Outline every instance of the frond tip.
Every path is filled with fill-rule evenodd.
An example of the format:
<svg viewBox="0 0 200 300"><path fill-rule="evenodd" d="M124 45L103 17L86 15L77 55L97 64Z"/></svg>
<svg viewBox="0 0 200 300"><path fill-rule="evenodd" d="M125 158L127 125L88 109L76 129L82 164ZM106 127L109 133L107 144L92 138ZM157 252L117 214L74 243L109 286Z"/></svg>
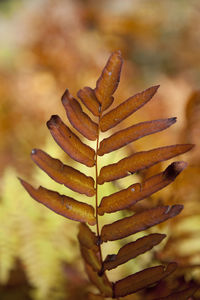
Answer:
<svg viewBox="0 0 200 300"><path fill-rule="evenodd" d="M167 128L176 122L176 118L170 118L168 119L163 119L151 121L144 122L137 124L125 129L119 131L101 141L100 146L98 150L98 155L102 156L103 155L107 153L109 153L122 147L145 136L158 132Z"/></svg>
<svg viewBox="0 0 200 300"><path fill-rule="evenodd" d="M100 77L97 81L95 90L95 94L98 100L101 104L101 111L103 111L107 109L112 103L114 101L113 94L117 88L119 83L122 64L122 60L121 53L120 51L115 51L110 57Z"/></svg>

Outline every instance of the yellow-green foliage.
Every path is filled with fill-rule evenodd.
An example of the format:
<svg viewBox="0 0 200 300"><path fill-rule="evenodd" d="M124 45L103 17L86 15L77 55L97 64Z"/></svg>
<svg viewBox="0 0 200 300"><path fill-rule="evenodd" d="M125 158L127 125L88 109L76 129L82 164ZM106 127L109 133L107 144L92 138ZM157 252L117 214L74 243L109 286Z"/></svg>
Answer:
<svg viewBox="0 0 200 300"><path fill-rule="evenodd" d="M58 300L67 299L67 276L64 276L64 272L62 262L66 262L71 264L76 268L84 268L79 259L80 255L77 243L77 223L62 217L47 209L42 205L32 200L20 184L17 178L19 174L12 168L7 168L4 174L1 186L0 217L1 228L0 235L0 284L6 284L9 278L10 272L15 266L16 258L21 260L29 282L33 287L32 298L35 300L47 300L45 299ZM73 197L75 193L69 189L55 182L45 173L36 166L34 166L33 173L33 180L37 188L38 182L43 186L56 190L62 194L66 194ZM64 161L67 157L50 138L46 147L42 148L54 157L60 157ZM128 267L127 264L112 275L116 278L120 273L127 273L141 269L145 263L138 257L134 264ZM106 184L106 193L114 192L118 187L113 186L113 184ZM112 246L113 253L122 246L119 242ZM105 253L111 251L111 244L107 243L108 247L105 246ZM129 182L121 181L122 186L126 186ZM130 176L129 180L136 180L135 176ZM85 168L76 163L80 169ZM108 221L114 217L110 216L107 220ZM112 160L117 159L113 155ZM85 202L86 197L83 196Z"/></svg>
<svg viewBox="0 0 200 300"><path fill-rule="evenodd" d="M64 296L64 288L67 289L67 282L63 275L63 269L62 262L69 262L76 266L77 258L79 254L76 242L77 227L75 222L71 222L63 217L57 215L31 199L20 185L15 170L11 168L5 171L2 183L2 195L0 205L0 222L1 226L0 237L0 283L5 284L8 280L10 272L14 267L16 258L20 259L24 267L25 272L28 278L29 283L35 288L32 296L34 300L54 299L66 299L66 290ZM54 183L50 178L37 168L35 175L37 180L48 185Z"/></svg>
<svg viewBox="0 0 200 300"><path fill-rule="evenodd" d="M9 278L10 272L15 266L15 262L16 258L21 260L29 282L33 287L32 298L35 300L44 300L48 299L55 300L70 299L70 295L67 295L68 286L67 275L65 277L62 262L70 263L75 268L83 268L82 264L79 259L80 255L76 239L77 231L77 223L62 217L49 210L30 198L20 184L17 178L19 174L12 168L8 168L5 173L1 185L0 216L1 229L0 232L0 284L6 284ZM149 251L146 255L140 256L131 263L121 266L117 272L110 271L111 280L115 280L121 276L136 272L150 265L154 265L153 252ZM38 187L38 182L43 186L57 191L62 194L66 194L73 197L75 193L54 181L45 173L35 166L33 172L33 179L35 187ZM46 152L55 157L58 157L65 161L67 157L50 138L46 147L42 147ZM132 182L139 179L137 175L131 175L128 182L122 179L119 183L120 187L110 184L106 184L106 193L110 193L121 187L125 187ZM106 243L104 247L105 255L111 252L115 253L122 245L120 241L114 244L110 243ZM158 230L166 232L171 230L167 225ZM116 161L114 154L112 157L106 157L106 160ZM113 216L109 215L105 222L110 222ZM131 238L130 241L140 237L140 233ZM83 167L76 163L81 171ZM165 243L160 247L156 247L157 250L161 249ZM126 155L123 151L122 155ZM149 234L152 231L148 230Z"/></svg>

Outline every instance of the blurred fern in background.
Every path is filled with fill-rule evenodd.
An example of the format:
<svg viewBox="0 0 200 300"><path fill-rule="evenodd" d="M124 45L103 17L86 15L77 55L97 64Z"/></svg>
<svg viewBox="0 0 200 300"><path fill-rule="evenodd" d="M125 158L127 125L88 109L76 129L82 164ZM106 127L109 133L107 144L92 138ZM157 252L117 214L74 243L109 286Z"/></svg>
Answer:
<svg viewBox="0 0 200 300"><path fill-rule="evenodd" d="M155 204L163 202L165 204L184 203L185 208L181 216L167 225L163 225L159 230L171 234L172 239L167 241L165 248L157 248L159 260L176 260L182 265L182 277L200 282L199 267L200 263L199 250L199 216L200 212L199 199L200 162L199 149L199 105L200 101L199 92L192 97L193 91L199 89L200 69L199 51L200 5L199 0L186 1L170 0L157 1L153 0L136 1L106 0L101 1L81 0L62 0L58 1L48 0L5 0L0 2L0 151L0 220L1 224L0 237L0 298L19 300L30 297L35 300L84 299L81 291L89 287L84 275L76 240L77 229L76 224L54 214L28 198L17 179L18 175L27 177L38 183L63 193L63 188L50 179L46 174L33 166L28 156L32 148L40 147L55 157L64 158L48 135L46 128L43 124L54 111L63 116L58 100L67 86L71 88L73 94L81 87L87 85L93 86L106 57L114 50L121 49L126 62L124 69L120 88L116 95L116 104L137 90L144 89L153 82L162 84L158 97L141 112L135 114L134 123L150 118L178 116L178 123L163 136L159 136L154 142L154 146L175 142L185 142L198 144L186 159L190 165L171 187L152 196L151 200ZM154 259L155 252L151 252L145 257L136 259L135 263L119 270L120 276L125 272L136 271L147 266L149 259ZM129 153L152 146L152 138L144 138L142 145L136 144L128 149ZM138 175L137 179L147 177L161 169L160 165ZM109 185L108 195L116 190L115 186ZM124 122L124 126L130 126L133 122L131 118ZM148 205L148 198L143 207L137 206L138 211ZM195 251L191 253L191 245L195 245ZM120 188L129 183L121 182ZM178 242L181 247L174 247ZM114 253L115 249L108 249ZM195 269L189 266L196 265Z"/></svg>

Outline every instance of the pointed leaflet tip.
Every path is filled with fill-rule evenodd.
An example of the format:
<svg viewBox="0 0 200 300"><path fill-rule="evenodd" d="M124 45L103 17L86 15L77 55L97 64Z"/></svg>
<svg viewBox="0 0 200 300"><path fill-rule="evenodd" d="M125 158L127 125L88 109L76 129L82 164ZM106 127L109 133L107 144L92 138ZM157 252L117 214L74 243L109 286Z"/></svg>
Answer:
<svg viewBox="0 0 200 300"><path fill-rule="evenodd" d="M122 103L112 110L111 110L102 117L100 121L100 125L101 131L105 132L106 131L112 128L118 124L126 118L132 114L144 105L149 101L150 101L157 91L157 90L159 86L153 86L145 90L130 97Z"/></svg>
<svg viewBox="0 0 200 300"><path fill-rule="evenodd" d="M102 167L98 179L98 184L102 184L105 182L111 181L128 176L128 172L136 172L143 169L148 168L162 161L164 161L186 152L192 149L194 145L188 144L177 144L175 145L166 146L146 151L137 152L133 154L128 157L121 159L119 162Z"/></svg>
<svg viewBox="0 0 200 300"><path fill-rule="evenodd" d="M98 155L102 156L103 155L107 153L109 153L118 149L124 146L145 136L159 132L163 130L164 130L170 126L175 122L176 118L171 118L167 119L161 119L143 122L136 124L133 125L125 129L119 131L101 141L100 146L98 150Z"/></svg>
<svg viewBox="0 0 200 300"><path fill-rule="evenodd" d="M102 242L117 240L128 236L147 229L153 226L161 223L179 214L183 208L183 205L174 205L169 208L169 206L159 206L151 209L145 210L132 216L124 218L111 224L104 225L101 232L101 238Z"/></svg>
<svg viewBox="0 0 200 300"><path fill-rule="evenodd" d="M176 122L177 121L177 117L171 117L173 118L168 118L168 119L172 124Z"/></svg>
<svg viewBox="0 0 200 300"><path fill-rule="evenodd" d="M156 92L160 86L161 85L157 85L153 86L155 88Z"/></svg>
<svg viewBox="0 0 200 300"><path fill-rule="evenodd" d="M94 179L67 165L64 165L60 160L53 158L49 155L43 151L39 149L34 149L34 152L32 151L31 157L34 162L53 179L57 182L61 184L63 184L74 191L78 192L82 194L85 194L90 197L94 196L95 192L94 185Z"/></svg>
<svg viewBox="0 0 200 300"><path fill-rule="evenodd" d="M38 189L33 188L30 184L21 179L20 180L20 181L23 186L32 198L41 203L56 213L70 219L81 222L86 222L91 225L95 225L96 224L96 220L94 216L94 209L92 206L85 203L80 202L70 197L64 196L66 195L61 195L55 191L49 190L40 186Z"/></svg>
<svg viewBox="0 0 200 300"><path fill-rule="evenodd" d="M69 99L73 99L72 95L70 94L68 89L67 88L61 98L61 103L62 101L63 105L68 103L69 101Z"/></svg>
<svg viewBox="0 0 200 300"><path fill-rule="evenodd" d="M145 198L150 196L154 193L162 189L174 181L179 174L188 164L184 162L175 162L167 167L165 171L148 178L140 184L138 183L130 186L126 189L122 190L118 192L102 198L100 205L98 208L98 215L102 215L105 213L110 213L121 210L121 209L125 209L135 204L139 201ZM134 192L131 190L134 188Z"/></svg>

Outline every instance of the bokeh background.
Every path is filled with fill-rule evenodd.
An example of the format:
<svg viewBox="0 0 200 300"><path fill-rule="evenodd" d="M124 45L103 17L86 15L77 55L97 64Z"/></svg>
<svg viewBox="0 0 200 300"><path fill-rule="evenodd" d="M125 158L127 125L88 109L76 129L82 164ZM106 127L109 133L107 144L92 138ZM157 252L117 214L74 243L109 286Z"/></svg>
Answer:
<svg viewBox="0 0 200 300"><path fill-rule="evenodd" d="M132 273L152 264L157 258L161 261L177 260L183 269L182 276L187 280L199 281L200 249L199 222L200 206L200 157L199 153L200 127L200 0L124 0L105 0L99 1L84 0L0 0L0 225L0 300L27 299L39 300L86 299L84 295L88 288L88 283L81 260L76 239L77 224L56 215L32 200L18 183L17 176L24 178L36 185L40 184L66 194L66 188L61 187L36 168L30 158L31 148L41 148L66 163L68 159L52 140L45 124L52 114L58 114L66 120L60 99L66 87L75 97L78 90L85 86L95 87L95 83L111 51L121 50L125 62L123 68L120 87L116 93L116 103L120 103L128 97L153 85L161 85L155 98L132 117L123 122L122 127L141 121L178 116L178 122L165 132L146 138L128 148L128 151L144 150L158 146L176 143L196 143L195 149L182 158L188 162L189 166L175 183L163 191L155 194L151 200L137 207L138 210L153 203L184 203L185 208L181 216L160 227L159 231L168 232L170 237L163 247L158 249L157 253L152 252L143 258L136 259L135 263L122 269L115 274L118 279L124 271ZM159 165L140 175L140 179L159 171L164 165ZM118 158L108 157L107 162Z"/></svg>

